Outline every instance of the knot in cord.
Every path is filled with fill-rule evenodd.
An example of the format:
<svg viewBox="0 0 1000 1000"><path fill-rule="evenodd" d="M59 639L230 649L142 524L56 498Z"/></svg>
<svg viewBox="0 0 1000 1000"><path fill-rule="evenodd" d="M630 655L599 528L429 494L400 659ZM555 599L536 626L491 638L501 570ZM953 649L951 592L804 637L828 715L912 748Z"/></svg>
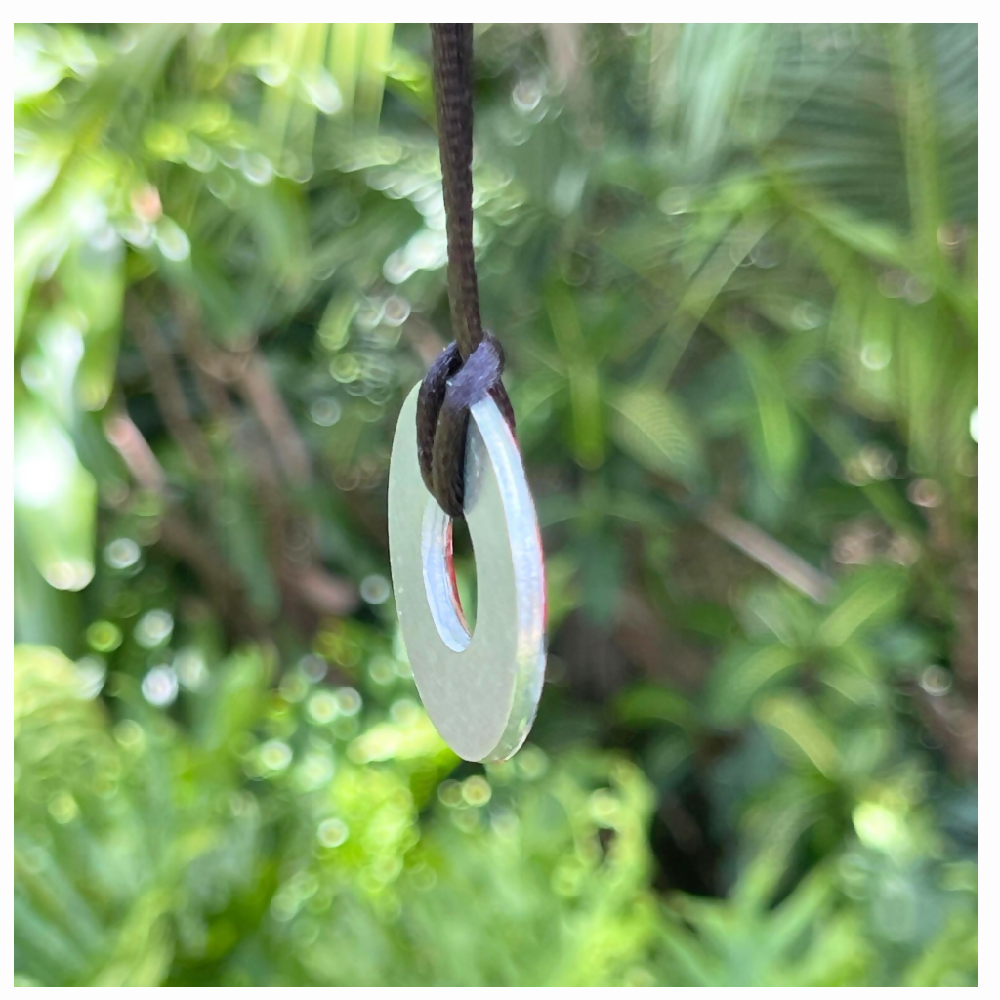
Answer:
<svg viewBox="0 0 1000 1000"><path fill-rule="evenodd" d="M445 513L453 518L462 517L465 503L465 459L470 407L488 395L493 398L513 431L515 424L513 409L501 380L504 364L504 354L501 346L493 335L484 331L481 343L464 363L457 343L451 343L435 360L424 379L419 392L416 418L418 455L422 476L425 484Z"/></svg>

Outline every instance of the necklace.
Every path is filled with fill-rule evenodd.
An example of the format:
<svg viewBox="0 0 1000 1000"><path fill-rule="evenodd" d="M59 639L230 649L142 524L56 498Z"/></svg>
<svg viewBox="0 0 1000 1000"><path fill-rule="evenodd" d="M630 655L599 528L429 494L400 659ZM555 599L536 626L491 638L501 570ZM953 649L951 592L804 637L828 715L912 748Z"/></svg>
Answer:
<svg viewBox="0 0 1000 1000"><path fill-rule="evenodd" d="M501 380L504 357L498 340L481 327L472 232L472 24L433 24L432 29L435 89L448 239L448 287L455 341L445 349L404 403L397 424L390 466L388 501L391 569L400 629L419 694L434 726L455 753L469 761L495 761L510 758L523 743L533 722L545 677L545 579L540 533L515 434L513 410ZM475 631L470 635L458 597L452 560L452 518L466 518L477 559L478 609Z"/></svg>

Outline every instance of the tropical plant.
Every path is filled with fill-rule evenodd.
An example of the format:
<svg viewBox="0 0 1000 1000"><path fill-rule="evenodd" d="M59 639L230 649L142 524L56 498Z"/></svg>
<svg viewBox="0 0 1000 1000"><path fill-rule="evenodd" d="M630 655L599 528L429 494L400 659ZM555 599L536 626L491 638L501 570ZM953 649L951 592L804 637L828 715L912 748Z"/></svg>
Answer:
<svg viewBox="0 0 1000 1000"><path fill-rule="evenodd" d="M274 25L18 25L15 32L15 848L16 964L21 983L40 985L950 985L976 982L977 542L977 30L975 25L488 25L477 29L476 218L484 319L502 338L521 442L546 537L551 651L549 680L530 746L508 765L463 765L444 748L418 705L392 615L383 494L398 403L447 340L444 231L425 25ZM475 556L457 535L463 606L475 608Z"/></svg>

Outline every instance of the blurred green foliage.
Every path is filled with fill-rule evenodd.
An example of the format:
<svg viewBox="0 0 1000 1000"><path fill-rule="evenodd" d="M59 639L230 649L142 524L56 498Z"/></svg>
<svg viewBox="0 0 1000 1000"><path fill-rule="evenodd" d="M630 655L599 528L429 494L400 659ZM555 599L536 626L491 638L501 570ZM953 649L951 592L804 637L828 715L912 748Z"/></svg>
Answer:
<svg viewBox="0 0 1000 1000"><path fill-rule="evenodd" d="M17 25L15 32L15 826L15 952L19 985L974 985L977 977L977 30L975 25L481 25L477 36L476 211L484 318L499 333L549 559L551 671L531 744L506 765L468 766L445 749L420 708L394 624L386 547L385 480L395 409L447 338L443 222L425 25ZM475 564L466 544L459 569L464 604L475 608Z"/></svg>

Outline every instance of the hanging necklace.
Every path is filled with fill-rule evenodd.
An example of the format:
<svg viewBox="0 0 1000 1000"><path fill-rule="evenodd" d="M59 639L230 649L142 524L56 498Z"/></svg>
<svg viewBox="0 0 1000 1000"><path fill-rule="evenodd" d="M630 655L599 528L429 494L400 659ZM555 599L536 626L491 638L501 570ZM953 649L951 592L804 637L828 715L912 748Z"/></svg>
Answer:
<svg viewBox="0 0 1000 1000"><path fill-rule="evenodd" d="M398 420L391 459L388 502L391 568L400 629L417 688L432 723L455 753L471 762L509 759L523 743L533 721L544 681L546 605L543 555L537 520L514 431L514 413L501 379L504 357L498 340L481 326L472 232L472 24L432 24L434 78L447 231L449 303L455 339L433 363L423 382L407 396ZM478 604L475 631L470 634L459 602L452 558L452 519L465 517L476 555Z"/></svg>

